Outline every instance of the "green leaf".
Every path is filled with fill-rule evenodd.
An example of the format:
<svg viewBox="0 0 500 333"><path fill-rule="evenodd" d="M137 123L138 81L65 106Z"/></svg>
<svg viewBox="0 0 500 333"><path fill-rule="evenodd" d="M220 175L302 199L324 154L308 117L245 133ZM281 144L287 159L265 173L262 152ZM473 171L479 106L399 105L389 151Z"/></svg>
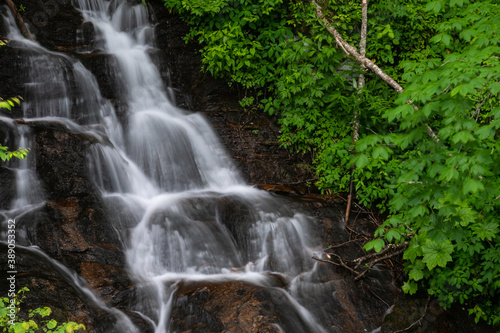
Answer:
<svg viewBox="0 0 500 333"><path fill-rule="evenodd" d="M411 281L408 281L403 284L402 289L405 293L414 294L416 293L418 289L418 285L415 283Z"/></svg>
<svg viewBox="0 0 500 333"><path fill-rule="evenodd" d="M366 243L363 248L364 248L365 251L369 251L373 249L374 251L378 253L379 252L384 248L385 244L384 240L380 238L378 238L376 239Z"/></svg>
<svg viewBox="0 0 500 333"><path fill-rule="evenodd" d="M425 243L422 248L423 257L422 262L426 263L428 269L431 270L437 266L441 267L445 267L447 262L452 261L451 253L453 252L453 245L448 241L438 243L428 239Z"/></svg>
<svg viewBox="0 0 500 333"><path fill-rule="evenodd" d="M446 46L450 46L451 36L447 34L443 34L442 38L441 36L441 40Z"/></svg>
<svg viewBox="0 0 500 333"><path fill-rule="evenodd" d="M489 137L493 137L495 133L495 130L489 126L481 126L477 131L476 129L475 133L478 137L478 139L483 140L484 140Z"/></svg>
<svg viewBox="0 0 500 333"><path fill-rule="evenodd" d="M464 96L464 97L468 95L468 94L472 94L472 95L476 93L476 91L472 85L468 84L463 84L465 85L458 86L460 87L459 91L460 95Z"/></svg>
<svg viewBox="0 0 500 333"><path fill-rule="evenodd" d="M56 327L57 325L57 321L56 321L54 319L50 320L47 324L47 328L52 329Z"/></svg>
<svg viewBox="0 0 500 333"><path fill-rule="evenodd" d="M498 224L492 221L488 223L483 223L476 225L472 226L472 228L475 234L482 240L486 239L491 240L499 232L499 228Z"/></svg>
<svg viewBox="0 0 500 333"><path fill-rule="evenodd" d="M475 194L479 191L483 191L484 190L484 186L480 181L473 178L469 178L469 179L465 181L463 188L463 194L466 195L470 193Z"/></svg>
<svg viewBox="0 0 500 333"><path fill-rule="evenodd" d="M435 14L438 14L441 9L443 5L443 2L441 1L434 1L429 3L428 3L425 9L427 11L434 11Z"/></svg>
<svg viewBox="0 0 500 333"><path fill-rule="evenodd" d="M395 229L391 229L386 233L385 238L390 242L394 241L392 240L399 241L401 238L401 233L399 230Z"/></svg>
<svg viewBox="0 0 500 333"><path fill-rule="evenodd" d="M470 130L462 130L452 136L451 141L452 139L453 143L460 143L458 142L466 143L472 141L476 140L475 139Z"/></svg>
<svg viewBox="0 0 500 333"><path fill-rule="evenodd" d="M409 273L409 279L416 281L418 281L424 278L424 274L423 269L425 268L425 264L420 260L419 260L409 267L411 267L411 269Z"/></svg>
<svg viewBox="0 0 500 333"><path fill-rule="evenodd" d="M0 101L0 108L4 108L9 110L10 112L11 108L11 107L8 102L4 101Z"/></svg>
<svg viewBox="0 0 500 333"><path fill-rule="evenodd" d="M355 161L356 167L356 168L360 169L367 165L369 162L368 157L364 154L360 154L356 159L356 163Z"/></svg>

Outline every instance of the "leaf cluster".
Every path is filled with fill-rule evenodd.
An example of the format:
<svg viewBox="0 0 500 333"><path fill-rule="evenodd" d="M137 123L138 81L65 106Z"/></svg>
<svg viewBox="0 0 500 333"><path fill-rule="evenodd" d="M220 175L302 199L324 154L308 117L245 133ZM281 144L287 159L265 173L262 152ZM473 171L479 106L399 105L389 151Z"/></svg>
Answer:
<svg viewBox="0 0 500 333"><path fill-rule="evenodd" d="M3 161L7 161L14 157L21 159L26 158L28 153L29 149L24 149L20 148L14 151L9 151L7 147L0 145L0 159ZM8 99L4 100L0 98L0 109L6 109L10 111L12 107L16 104L20 105L22 97L15 97Z"/></svg>
<svg viewBox="0 0 500 333"><path fill-rule="evenodd" d="M499 235L500 175L500 123L499 4L493 0L474 2L467 0L382 0L369 4L367 56L406 87L399 96L377 77L365 72L342 52L317 17L312 6L306 2L285 2L281 0L182 0L164 0L167 7L181 14L192 27L187 39L199 42L205 70L245 89L245 98L240 102L243 107L259 108L276 117L281 127L281 144L295 152L313 152L318 187L324 191L343 192L348 190L352 168L357 200L365 206L387 212L390 216L377 231L375 240L364 245L366 250L382 251L389 244L409 244L404 256L408 280L402 288L411 293L423 287L446 307L455 302L463 303L478 320L483 319L494 326L500 324L500 239ZM328 20L351 45L358 45L360 37L361 5L348 0L322 1L322 10ZM354 143L351 136L353 116L358 114L360 140ZM365 74L367 84L361 90L356 83L361 72Z"/></svg>
<svg viewBox="0 0 500 333"><path fill-rule="evenodd" d="M409 279L402 288L411 294L423 286L446 307L456 302L466 305L478 322L481 318L492 325L500 325L500 222L499 218L500 200L500 105L499 101L500 81L499 43L500 11L499 5L492 1L474 3L465 1L432 1L425 8L435 13L443 12L444 20L436 26L438 32L429 40L441 50L439 56L416 62L403 62L403 78L410 82L396 101L397 106L384 112L383 117L397 129L388 135L399 151L414 152L401 159L399 176L393 179L391 186L395 192L389 203L392 215L375 234L380 237L377 243L367 243L366 249L392 242L412 238L404 255L406 270ZM405 225L415 231L414 237L409 237ZM436 136L429 136L429 127Z"/></svg>
<svg viewBox="0 0 500 333"><path fill-rule="evenodd" d="M0 298L0 331L8 333L32 333L36 332L57 333L72 333L81 330L86 330L85 326L74 322L58 323L56 320L48 318L52 312L50 308L48 307L39 308L29 311L29 320L24 320L20 319L17 314L20 310L20 307L25 297L24 293L30 290L26 287L22 287L17 293L14 299L15 311L16 315L13 319L9 315L11 312L9 306L12 304L9 298L5 297Z"/></svg>

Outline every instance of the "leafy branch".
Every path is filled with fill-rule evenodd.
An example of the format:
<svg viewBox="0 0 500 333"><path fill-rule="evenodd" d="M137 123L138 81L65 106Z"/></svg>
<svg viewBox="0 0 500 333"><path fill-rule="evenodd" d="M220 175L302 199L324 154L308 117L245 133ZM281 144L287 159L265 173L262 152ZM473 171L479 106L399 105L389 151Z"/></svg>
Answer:
<svg viewBox="0 0 500 333"><path fill-rule="evenodd" d="M0 145L0 159L3 161L7 161L14 157L21 159L26 158L29 151L29 148L24 149L20 148L14 151L9 151L7 147ZM0 109L6 109L10 111L12 107L16 104L20 105L22 99L19 95L18 97L14 97L9 99L4 100L0 97Z"/></svg>

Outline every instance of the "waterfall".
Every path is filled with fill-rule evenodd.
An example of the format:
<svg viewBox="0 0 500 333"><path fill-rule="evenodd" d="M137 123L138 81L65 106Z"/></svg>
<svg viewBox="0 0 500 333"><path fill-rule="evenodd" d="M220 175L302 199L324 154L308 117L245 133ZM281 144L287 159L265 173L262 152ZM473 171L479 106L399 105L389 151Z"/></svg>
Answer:
<svg viewBox="0 0 500 333"><path fill-rule="evenodd" d="M314 310L300 298L301 276L314 274L314 264L310 259L319 243L309 232L310 218L299 212L290 211L275 197L245 184L207 121L201 114L187 112L176 107L169 97L159 72L149 54L154 46L154 25L146 7L133 1L77 0L75 5L95 28L94 52L111 55L116 62L116 88L124 105L125 115L118 117L112 104L103 98L93 75L76 58L47 50L35 43L25 41L13 31L11 38L17 40L18 46L30 51L28 79L23 110L25 119L54 119L80 131L85 131L101 139L90 147L88 155L88 169L122 240L129 272L141 294L133 309L149 322L157 333L168 332L172 305L179 281L241 281L262 287L275 288L270 273L277 274L290 282L289 292L282 288L277 291L295 307L297 315L305 322L310 332L323 332L312 314ZM27 163L21 162L17 170L19 174L16 197L12 204L12 211L43 202L44 198L41 189L31 196L25 187L39 182ZM30 147L29 133L22 133L21 145ZM239 207L240 211L229 215L226 206ZM117 327L116 332L124 331Z"/></svg>

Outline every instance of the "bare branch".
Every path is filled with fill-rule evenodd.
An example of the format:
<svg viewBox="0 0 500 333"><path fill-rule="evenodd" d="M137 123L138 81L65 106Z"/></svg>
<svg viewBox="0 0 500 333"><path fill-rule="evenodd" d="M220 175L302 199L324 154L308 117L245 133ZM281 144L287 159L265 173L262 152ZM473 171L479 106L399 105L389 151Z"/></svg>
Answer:
<svg viewBox="0 0 500 333"><path fill-rule="evenodd" d="M363 241L363 239L359 239L359 238L357 239L353 239L339 244L331 245L330 246L328 249L336 248L344 246L348 244L356 242Z"/></svg>
<svg viewBox="0 0 500 333"><path fill-rule="evenodd" d="M338 45L349 55L353 56L358 63L362 66L369 69L377 75L399 93L402 93L404 90L397 82L384 72L376 65L369 59L359 53L354 47L350 45L343 39L335 28L331 25L328 22L321 10L321 8L314 0L313 2L316 8L316 13L319 19L321 19L324 24L326 29L333 35ZM428 130L430 137L434 139L436 143L440 141L439 140L436 134L428 124L425 124ZM418 110L417 106L413 105L414 109ZM413 102L408 101L409 105Z"/></svg>
<svg viewBox="0 0 500 333"><path fill-rule="evenodd" d="M339 260L339 262L337 263L333 261L329 260L321 259L315 256L312 257L312 259L317 260L317 261L331 264L342 267L346 268L354 274L358 274L359 273L344 263L340 257L339 255L334 254Z"/></svg>
<svg viewBox="0 0 500 333"><path fill-rule="evenodd" d="M316 9L317 16L321 19L324 24L326 28L334 37L338 45L348 54L354 57L359 63L372 71L392 87L399 93L403 93L403 88L393 79L384 72L376 65L369 59L359 53L355 48L350 45L344 40L333 26L329 24L321 10L321 8L314 0L313 3L315 5Z"/></svg>
<svg viewBox="0 0 500 333"><path fill-rule="evenodd" d="M366 53L367 33L367 0L362 0L362 24L361 28L360 51L360 55L364 57ZM354 164L351 168L350 185L345 217L345 224L347 225L349 221L349 215L350 215L352 199L354 194L354 173L355 169ZM353 115L353 143L355 145L359 138L359 110L356 108ZM360 73L358 80L358 94L360 94L365 84L365 77L363 73ZM365 66L363 64L361 69L366 70Z"/></svg>
<svg viewBox="0 0 500 333"><path fill-rule="evenodd" d="M362 257L360 257L352 261L355 263L357 263L355 267L355 269L359 267L363 262L368 260L372 258L376 258L379 257L393 249L398 249L402 248L405 249L409 243L408 241L405 242L397 244L389 244L381 251L377 253L373 253Z"/></svg>
<svg viewBox="0 0 500 333"><path fill-rule="evenodd" d="M369 266L365 270L357 275L354 280L356 281L357 280L364 276L376 263L386 260L400 254L401 253L407 248L405 247L403 248L402 248L397 251L382 257L378 257L372 261L370 261L367 265Z"/></svg>

